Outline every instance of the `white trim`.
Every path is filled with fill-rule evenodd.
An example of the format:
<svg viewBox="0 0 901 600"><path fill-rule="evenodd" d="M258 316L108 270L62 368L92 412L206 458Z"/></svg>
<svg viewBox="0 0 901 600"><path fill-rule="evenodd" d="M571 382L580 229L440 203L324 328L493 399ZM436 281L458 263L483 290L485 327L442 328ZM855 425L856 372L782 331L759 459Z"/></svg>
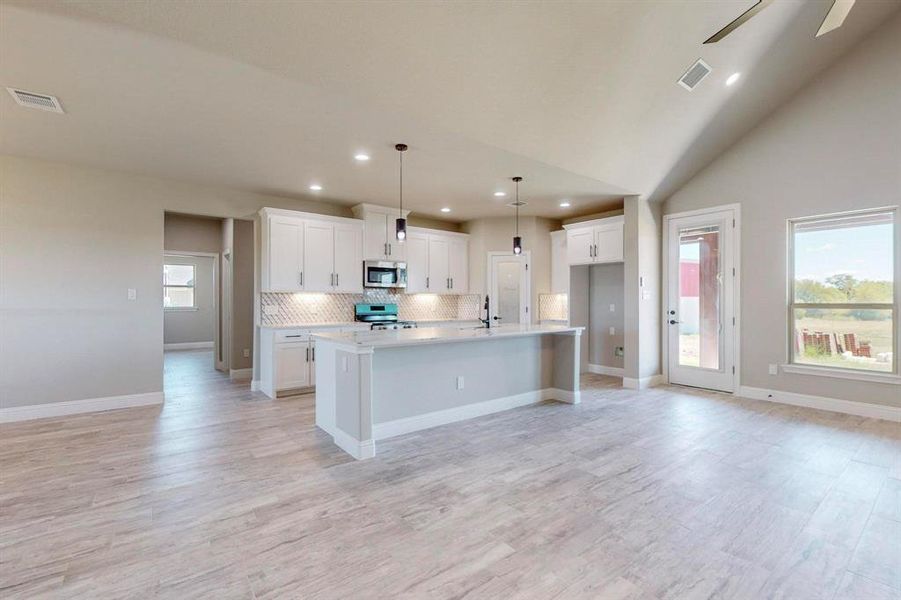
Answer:
<svg viewBox="0 0 901 600"><path fill-rule="evenodd" d="M335 444L354 458L358 460L363 460L375 457L375 440L358 441L349 434L338 428L335 428L333 439Z"/></svg>
<svg viewBox="0 0 901 600"><path fill-rule="evenodd" d="M733 345L733 393L741 387L741 303L742 299L741 290L742 261L741 257L742 245L741 237L742 225L741 203L731 203L711 207L667 214L663 216L662 231L663 236L662 247L663 260L661 265L662 285L662 298L667 299L661 303L662 318L661 323L661 376L655 385L669 382L669 329L667 309L669 293L669 221L673 219L704 215L709 213L732 210L735 223L733 230L733 256L732 265L735 270L733 282L733 315L735 319Z"/></svg>
<svg viewBox="0 0 901 600"><path fill-rule="evenodd" d="M854 415L897 422L901 422L901 408L897 407L850 401L825 397L745 386L741 386L738 393L741 397L815 409Z"/></svg>
<svg viewBox="0 0 901 600"><path fill-rule="evenodd" d="M102 411L122 409L141 406L162 404L164 400L164 392L152 392L148 393L86 399L16 407L0 408L0 423L5 423Z"/></svg>
<svg viewBox="0 0 901 600"><path fill-rule="evenodd" d="M231 380L251 380L253 368L243 368L241 369L230 369L229 376Z"/></svg>
<svg viewBox="0 0 901 600"><path fill-rule="evenodd" d="M487 415L537 403L547 400L555 400L576 405L580 400L580 393L551 388L529 392L461 406L372 425L374 439L380 440Z"/></svg>
<svg viewBox="0 0 901 600"><path fill-rule="evenodd" d="M438 229L414 226L408 226L407 229L408 234L413 233L424 235L439 235L464 239L470 239L470 234L466 233L449 231Z"/></svg>
<svg viewBox="0 0 901 600"><path fill-rule="evenodd" d="M261 384L260 380L252 380L251 383L251 391L253 392L260 391L261 389Z"/></svg>
<svg viewBox="0 0 901 600"><path fill-rule="evenodd" d="M868 372L860 370L856 370L824 367L811 365L791 364L780 365L783 372L787 373L809 375L854 380L875 382L896 385L901 385L901 376L890 373L880 372Z"/></svg>
<svg viewBox="0 0 901 600"><path fill-rule="evenodd" d="M164 351L177 350L214 349L214 341L206 341L204 342L172 343L165 343L163 346Z"/></svg>
<svg viewBox="0 0 901 600"><path fill-rule="evenodd" d="M639 390L648 388L663 384L666 380L662 374L659 374L640 378L635 378L623 377L623 387L629 389L637 389Z"/></svg>
<svg viewBox="0 0 901 600"><path fill-rule="evenodd" d="M624 369L619 367L613 367L602 365L589 363L587 369L589 373L612 376L619 377L624 377Z"/></svg>
<svg viewBox="0 0 901 600"><path fill-rule="evenodd" d="M268 207L264 207L257 213L262 217L268 218L274 216L282 216L306 221L311 220L315 220L358 227L362 229L364 225L362 218L355 218L343 217L331 215ZM385 207L378 207L386 214L392 212L396 213L398 209L392 209ZM375 205L365 205L370 207ZM408 213L411 211L404 211Z"/></svg>
<svg viewBox="0 0 901 600"><path fill-rule="evenodd" d="M607 225L620 224L625 224L625 215L616 215L609 217L605 217L567 224L562 225L564 231L568 231Z"/></svg>

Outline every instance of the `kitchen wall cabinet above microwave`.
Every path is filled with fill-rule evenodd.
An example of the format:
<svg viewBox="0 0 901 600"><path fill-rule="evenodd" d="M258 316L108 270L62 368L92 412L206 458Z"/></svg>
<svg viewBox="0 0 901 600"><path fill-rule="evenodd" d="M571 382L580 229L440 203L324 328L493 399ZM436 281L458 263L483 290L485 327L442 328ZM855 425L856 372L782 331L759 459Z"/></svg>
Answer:
<svg viewBox="0 0 901 600"><path fill-rule="evenodd" d="M624 216L616 216L607 218L565 225L566 235L566 248L567 264L574 265L623 262L623 244Z"/></svg>
<svg viewBox="0 0 901 600"><path fill-rule="evenodd" d="M398 242L396 238L396 220L402 213L404 218L408 217L410 211L406 210L402 212L397 209L369 204L360 204L353 207L353 213L356 218L362 220L364 227L363 260L385 260L395 262L406 262L406 254L404 244Z"/></svg>
<svg viewBox="0 0 901 600"><path fill-rule="evenodd" d="M359 220L277 209L265 208L260 211L262 235L261 288L263 292L329 292L362 293L363 225Z"/></svg>
<svg viewBox="0 0 901 600"><path fill-rule="evenodd" d="M448 232L413 227L409 227L406 243L407 281L406 293L464 294L468 293L468 234Z"/></svg>

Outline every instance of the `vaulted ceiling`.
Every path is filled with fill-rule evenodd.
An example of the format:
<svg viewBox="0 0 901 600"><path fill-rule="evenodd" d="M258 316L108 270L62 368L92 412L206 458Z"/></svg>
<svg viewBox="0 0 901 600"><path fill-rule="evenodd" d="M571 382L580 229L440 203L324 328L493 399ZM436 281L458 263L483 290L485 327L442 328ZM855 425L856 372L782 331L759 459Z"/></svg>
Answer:
<svg viewBox="0 0 901 600"><path fill-rule="evenodd" d="M0 102L0 151L289 196L307 196L310 183L322 184L321 197L344 203L394 203L397 191L396 141L407 142L405 199L415 212L457 220L509 214L508 198L495 198L494 191L512 192L509 176L522 175L527 214L562 218L612 207L627 192L663 199L901 6L898 0L859 0L842 28L816 40L814 36L829 3L779 0L717 45L700 43L754 1L528 2L290 2L30 1L12 0L0 7L0 84L58 96L66 111L65 116L23 109L6 94ZM714 72L691 93L676 85L677 78L699 57L712 66ZM733 72L743 73L736 86L723 85ZM357 164L352 155L364 151L372 160Z"/></svg>

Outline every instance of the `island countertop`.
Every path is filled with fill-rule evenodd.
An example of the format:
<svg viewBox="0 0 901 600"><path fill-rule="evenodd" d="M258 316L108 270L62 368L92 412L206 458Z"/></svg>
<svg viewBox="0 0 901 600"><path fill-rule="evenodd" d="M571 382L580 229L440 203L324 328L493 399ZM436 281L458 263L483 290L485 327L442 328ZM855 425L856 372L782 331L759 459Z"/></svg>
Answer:
<svg viewBox="0 0 901 600"><path fill-rule="evenodd" d="M313 337L324 342L330 342L358 351L362 349L447 343L552 334L580 334L584 328L558 325L531 325L503 325L490 328L478 327L433 327L377 331L364 331L336 333L327 332L315 333Z"/></svg>

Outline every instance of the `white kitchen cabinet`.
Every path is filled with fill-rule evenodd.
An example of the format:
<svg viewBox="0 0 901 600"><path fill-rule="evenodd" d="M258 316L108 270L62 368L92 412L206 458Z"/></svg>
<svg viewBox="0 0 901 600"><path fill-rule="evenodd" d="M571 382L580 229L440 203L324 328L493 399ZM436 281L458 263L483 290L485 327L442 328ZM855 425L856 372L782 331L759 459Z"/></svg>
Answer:
<svg viewBox="0 0 901 600"><path fill-rule="evenodd" d="M466 294L468 291L468 240L457 237L452 237L449 242L449 271L448 276L450 280L450 292L456 294Z"/></svg>
<svg viewBox="0 0 901 600"><path fill-rule="evenodd" d="M559 294L569 292L570 265L568 260L567 251L567 232L563 230L551 232L551 293Z"/></svg>
<svg viewBox="0 0 901 600"><path fill-rule="evenodd" d="M575 265L618 262L623 262L623 239L624 217L613 217L563 226L566 231L566 252L568 265Z"/></svg>
<svg viewBox="0 0 901 600"><path fill-rule="evenodd" d="M408 236L405 243L407 256L407 287L405 291L408 293L420 293L428 291L429 255L429 235L424 233L408 232Z"/></svg>
<svg viewBox="0 0 901 600"><path fill-rule="evenodd" d="M309 341L301 342L277 343L275 349L276 391L283 390L309 387L313 385L311 376L312 368L311 345Z"/></svg>
<svg viewBox="0 0 901 600"><path fill-rule="evenodd" d="M263 275L267 280L264 284L264 289L272 291L302 291L304 287L303 260L304 240L304 221L298 218L283 216L272 216L267 223L268 239L264 241L264 253L268 255Z"/></svg>
<svg viewBox="0 0 901 600"><path fill-rule="evenodd" d="M396 220L402 213L398 209L368 204L361 204L353 207L354 216L364 222L363 247L364 260L382 260L400 262L406 262L406 255L405 242L399 242L396 238ZM407 217L410 211L404 210L402 214Z"/></svg>
<svg viewBox="0 0 901 600"><path fill-rule="evenodd" d="M358 220L277 209L265 208L260 211L262 226L262 260L261 289L265 292L332 292L361 293L363 288L362 279L363 249L363 223Z"/></svg>
<svg viewBox="0 0 901 600"><path fill-rule="evenodd" d="M428 291L435 293L448 293L450 290L449 275L449 242L446 238L438 236L429 236L428 279Z"/></svg>
<svg viewBox="0 0 901 600"><path fill-rule="evenodd" d="M304 231L304 291L319 292L331 291L334 286L335 229L333 223L320 221L306 221Z"/></svg>

